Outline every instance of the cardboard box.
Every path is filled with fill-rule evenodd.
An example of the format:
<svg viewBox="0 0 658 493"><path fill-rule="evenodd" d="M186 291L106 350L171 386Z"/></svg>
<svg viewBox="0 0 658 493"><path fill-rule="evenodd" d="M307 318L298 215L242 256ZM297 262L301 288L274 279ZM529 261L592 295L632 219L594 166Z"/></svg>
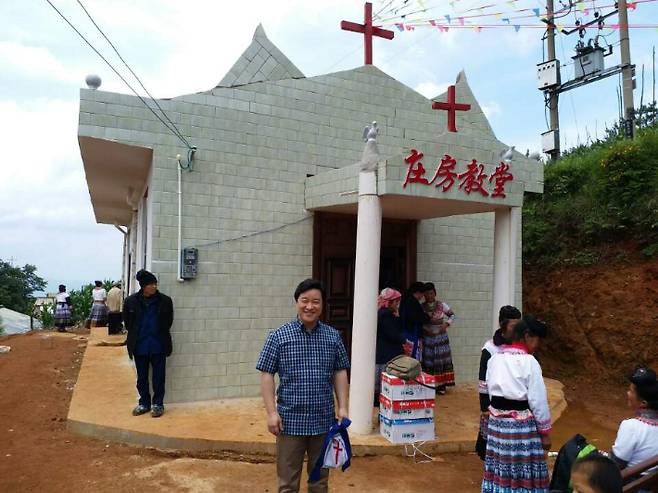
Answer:
<svg viewBox="0 0 658 493"><path fill-rule="evenodd" d="M433 418L435 402L433 399L419 400L392 401L380 393L380 415L390 420L403 420L416 419Z"/></svg>
<svg viewBox="0 0 658 493"><path fill-rule="evenodd" d="M390 420L385 417L380 415L380 434L392 443L401 444L433 440L435 439L434 422L433 418L418 419L410 420Z"/></svg>
<svg viewBox="0 0 658 493"><path fill-rule="evenodd" d="M411 383L383 372L381 375L381 394L392 401L415 400L420 400L435 399L435 389L422 386L416 383ZM434 376L422 372L416 380L430 386L436 386Z"/></svg>

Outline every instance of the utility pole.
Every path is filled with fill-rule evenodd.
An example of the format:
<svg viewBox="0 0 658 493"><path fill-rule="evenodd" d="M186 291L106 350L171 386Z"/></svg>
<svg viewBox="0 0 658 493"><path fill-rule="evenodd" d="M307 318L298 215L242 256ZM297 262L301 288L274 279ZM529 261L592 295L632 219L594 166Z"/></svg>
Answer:
<svg viewBox="0 0 658 493"><path fill-rule="evenodd" d="M558 133L558 136L555 149L550 152L551 160L555 161L559 158L560 154L559 123L558 103L559 93L555 90L550 90L549 95L550 130ZM547 0L547 42L548 60L556 60L555 39L554 8L554 0Z"/></svg>
<svg viewBox="0 0 658 493"><path fill-rule="evenodd" d="M625 133L627 138L633 138L634 132L634 123L633 80L633 67L631 63L629 36L629 30L626 0L618 0L619 29L620 35L620 48L622 72L622 83L624 114L624 123Z"/></svg>

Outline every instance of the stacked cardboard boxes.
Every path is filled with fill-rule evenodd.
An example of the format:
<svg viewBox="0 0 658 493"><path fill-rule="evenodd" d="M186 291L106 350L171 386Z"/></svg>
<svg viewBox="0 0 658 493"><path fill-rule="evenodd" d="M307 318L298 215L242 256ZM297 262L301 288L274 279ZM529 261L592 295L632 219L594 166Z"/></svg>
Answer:
<svg viewBox="0 0 658 493"><path fill-rule="evenodd" d="M381 376L380 411L380 433L392 443L410 443L435 439L434 418L435 390L416 383L410 383L384 372ZM434 377L422 372L417 381L432 387L436 384Z"/></svg>

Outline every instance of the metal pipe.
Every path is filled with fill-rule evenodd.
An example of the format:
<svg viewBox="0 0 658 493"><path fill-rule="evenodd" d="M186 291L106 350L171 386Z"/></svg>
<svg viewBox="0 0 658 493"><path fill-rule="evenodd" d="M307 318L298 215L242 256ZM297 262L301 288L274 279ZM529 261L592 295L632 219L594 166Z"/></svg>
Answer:
<svg viewBox="0 0 658 493"><path fill-rule="evenodd" d="M178 170L178 223L177 246L177 282L184 282L181 276L181 266L182 244L182 169L179 160L178 160L177 172Z"/></svg>

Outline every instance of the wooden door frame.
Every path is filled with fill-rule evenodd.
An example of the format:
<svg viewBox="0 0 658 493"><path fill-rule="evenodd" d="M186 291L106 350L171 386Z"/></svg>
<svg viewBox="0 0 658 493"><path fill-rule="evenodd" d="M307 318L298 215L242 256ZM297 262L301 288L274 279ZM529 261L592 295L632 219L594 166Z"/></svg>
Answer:
<svg viewBox="0 0 658 493"><path fill-rule="evenodd" d="M344 218L349 214L343 214L327 212L321 212L315 211L313 217L312 277L321 281L323 268L322 264L323 256L322 258L323 251L320 239L322 233L321 229L322 221L328 218ZM404 223L408 224L409 228L406 240L407 259L406 272L406 287L416 281L417 269L417 235L418 221L405 220L399 219L391 219L383 218L383 221ZM353 216L356 220L357 216Z"/></svg>

